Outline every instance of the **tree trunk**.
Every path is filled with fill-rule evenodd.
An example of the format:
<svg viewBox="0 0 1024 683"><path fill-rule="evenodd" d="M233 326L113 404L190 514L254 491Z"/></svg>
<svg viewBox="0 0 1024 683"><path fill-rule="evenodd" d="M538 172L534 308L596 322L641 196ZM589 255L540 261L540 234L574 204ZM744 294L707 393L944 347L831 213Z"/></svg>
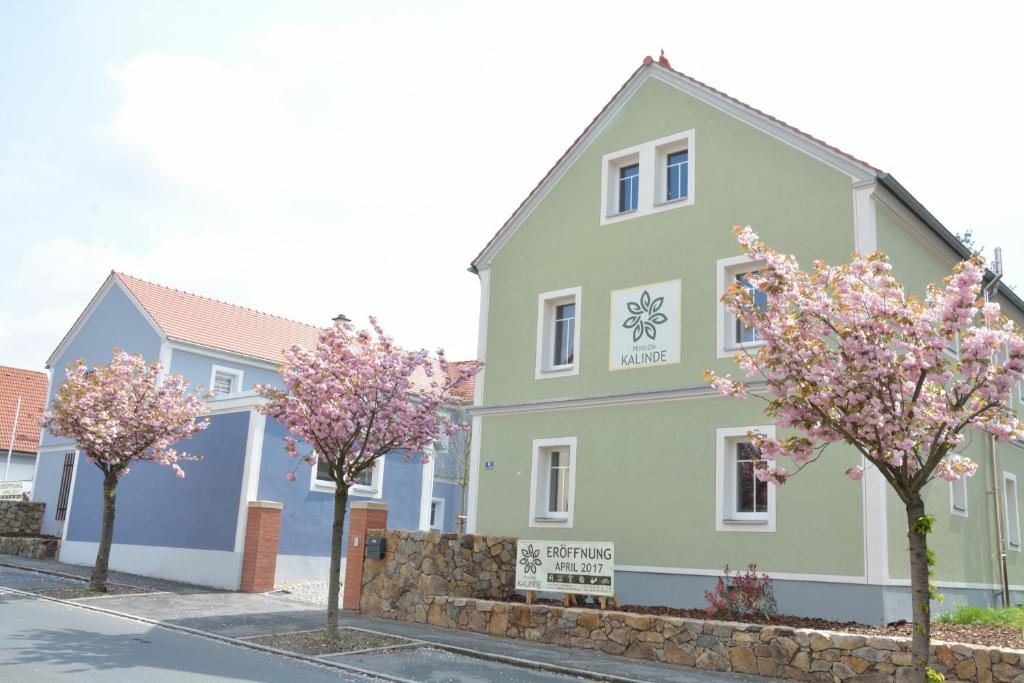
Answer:
<svg viewBox="0 0 1024 683"><path fill-rule="evenodd" d="M107 584L109 558L112 542L113 527L115 519L116 489L118 478L115 472L105 471L103 486L103 511L99 545L90 583L90 590L104 593L108 591Z"/></svg>
<svg viewBox="0 0 1024 683"><path fill-rule="evenodd" d="M915 494L913 499L906 505L910 559L913 627L912 640L912 652L915 680L920 681L927 681L927 672L930 650L930 606L929 573L927 546L927 524L922 521L925 516L924 503L919 494Z"/></svg>
<svg viewBox="0 0 1024 683"><path fill-rule="evenodd" d="M334 514L332 532L331 552L329 576L328 602L326 628L328 637L337 637L340 589L341 585L340 576L341 557L348 488L343 482L338 482L334 499Z"/></svg>

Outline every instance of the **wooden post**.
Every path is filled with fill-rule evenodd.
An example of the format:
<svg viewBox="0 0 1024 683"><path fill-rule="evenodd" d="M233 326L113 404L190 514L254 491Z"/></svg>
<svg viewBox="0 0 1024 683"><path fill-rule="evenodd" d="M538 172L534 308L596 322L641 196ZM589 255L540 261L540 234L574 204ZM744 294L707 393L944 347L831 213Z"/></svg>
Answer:
<svg viewBox="0 0 1024 683"><path fill-rule="evenodd" d="M536 592L533 590L528 590L526 594L526 605L532 605L536 598Z"/></svg>

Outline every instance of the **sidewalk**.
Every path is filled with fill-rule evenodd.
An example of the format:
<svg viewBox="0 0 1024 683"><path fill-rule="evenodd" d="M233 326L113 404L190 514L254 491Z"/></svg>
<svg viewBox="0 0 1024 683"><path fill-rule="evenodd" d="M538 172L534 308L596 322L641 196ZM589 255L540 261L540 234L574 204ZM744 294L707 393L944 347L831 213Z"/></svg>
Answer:
<svg viewBox="0 0 1024 683"><path fill-rule="evenodd" d="M528 675L530 668L596 680L659 683L710 683L714 681L766 681L770 679L734 674L708 672L608 655L599 652L493 637L487 635L341 613L339 625L409 639L410 649L322 656L325 660L394 677L390 680L426 680L408 674L405 660L415 657L439 659L438 650L447 652L445 665L452 667L460 656L478 670L485 661L503 663L500 680L543 680L551 674ZM218 637L243 639L255 636L322 629L325 616L322 607L280 596L231 592L112 572L110 581L145 588L159 592L82 598L74 602L168 625L197 630ZM0 587L11 580L28 581L31 576L17 570L49 572L55 585L67 584L69 577L88 577L89 569L49 560L33 560L0 554L0 567L14 568L0 573ZM422 671L422 661L418 660L409 670ZM35 589L8 585L21 590ZM469 680L454 677L447 680Z"/></svg>

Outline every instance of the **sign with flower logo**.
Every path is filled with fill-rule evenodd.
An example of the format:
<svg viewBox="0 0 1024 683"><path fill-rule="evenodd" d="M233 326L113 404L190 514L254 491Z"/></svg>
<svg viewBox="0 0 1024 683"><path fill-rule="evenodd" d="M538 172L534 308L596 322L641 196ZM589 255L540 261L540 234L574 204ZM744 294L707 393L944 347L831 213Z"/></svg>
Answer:
<svg viewBox="0 0 1024 683"><path fill-rule="evenodd" d="M522 590L588 594L603 596L614 596L614 544L607 542L591 542L518 540L516 558L516 588Z"/></svg>
<svg viewBox="0 0 1024 683"><path fill-rule="evenodd" d="M615 370L678 363L680 359L681 279L613 291L611 295L611 324L610 369Z"/></svg>

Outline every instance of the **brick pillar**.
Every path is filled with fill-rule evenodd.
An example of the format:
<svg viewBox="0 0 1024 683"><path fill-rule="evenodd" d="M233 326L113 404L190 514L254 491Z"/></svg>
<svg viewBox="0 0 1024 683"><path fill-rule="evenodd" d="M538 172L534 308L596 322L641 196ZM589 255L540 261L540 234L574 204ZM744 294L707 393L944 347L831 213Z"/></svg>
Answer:
<svg viewBox="0 0 1024 683"><path fill-rule="evenodd" d="M280 502L256 500L249 502L240 587L242 592L266 592L274 589L275 581L276 563L280 532L281 513L283 507Z"/></svg>
<svg viewBox="0 0 1024 683"><path fill-rule="evenodd" d="M349 530L342 601L342 609L358 611L360 604L366 531L370 529L383 529L387 527L388 503L358 501L351 503L349 514Z"/></svg>

